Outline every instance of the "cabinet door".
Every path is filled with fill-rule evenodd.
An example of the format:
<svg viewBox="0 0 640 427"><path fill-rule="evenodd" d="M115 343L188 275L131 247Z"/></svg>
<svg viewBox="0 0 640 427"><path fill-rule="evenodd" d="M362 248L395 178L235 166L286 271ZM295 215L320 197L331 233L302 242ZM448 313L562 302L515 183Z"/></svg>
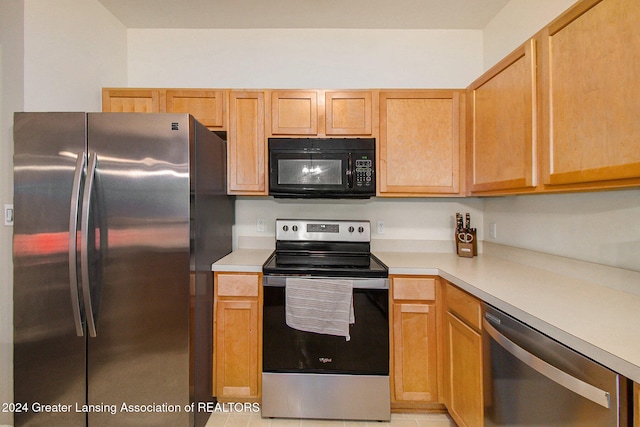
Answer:
<svg viewBox="0 0 640 427"><path fill-rule="evenodd" d="M371 91L327 91L325 94L325 131L326 135L372 135L372 95Z"/></svg>
<svg viewBox="0 0 640 427"><path fill-rule="evenodd" d="M104 88L102 91L102 112L164 112L164 91L159 89L128 89Z"/></svg>
<svg viewBox="0 0 640 427"><path fill-rule="evenodd" d="M231 91L229 97L228 161L228 194L266 195L268 190L265 181L267 170L265 127L264 123L265 113L265 93L261 91Z"/></svg>
<svg viewBox="0 0 640 427"><path fill-rule="evenodd" d="M460 190L460 115L461 93L453 91L401 91L397 92L380 92L379 115L380 122L378 175L379 179L379 192L381 196L413 196L458 194Z"/></svg>
<svg viewBox="0 0 640 427"><path fill-rule="evenodd" d="M271 95L271 135L318 135L318 95L317 91L308 91L292 90L290 91L273 91Z"/></svg>
<svg viewBox="0 0 640 427"><path fill-rule="evenodd" d="M545 29L541 35L543 90L544 183L547 189L564 189L618 187L640 183L640 152L638 144L640 140L640 46L640 3L636 0L588 0L579 3Z"/></svg>
<svg viewBox="0 0 640 427"><path fill-rule="evenodd" d="M225 123L225 92L218 90L166 90L166 112L187 113L192 115L202 124L212 130L223 130L226 128Z"/></svg>
<svg viewBox="0 0 640 427"><path fill-rule="evenodd" d="M258 332L259 307L257 299L248 299L244 300L226 300L218 301L216 305L216 338L215 342L216 362L216 385L215 389L218 399L239 398L254 398L259 397L258 380L259 375Z"/></svg>
<svg viewBox="0 0 640 427"><path fill-rule="evenodd" d="M638 383L634 383L634 427L640 427L640 384Z"/></svg>
<svg viewBox="0 0 640 427"><path fill-rule="evenodd" d="M481 335L465 324L453 314L449 312L447 316L446 326L447 330L447 353L449 357L447 369L449 374L449 401L448 408L450 413L458 425L462 427L479 427L483 425L482 354Z"/></svg>
<svg viewBox="0 0 640 427"><path fill-rule="evenodd" d="M469 88L469 99L470 119L469 124L470 172L470 192L475 193L508 190L522 190L536 186L536 108L536 53L534 40L530 40L507 57L473 83Z"/></svg>
<svg viewBox="0 0 640 427"><path fill-rule="evenodd" d="M394 358L393 365L393 401L421 402L422 403L437 402L438 397L437 390L436 313L435 304L407 303L393 303L393 339L392 344Z"/></svg>

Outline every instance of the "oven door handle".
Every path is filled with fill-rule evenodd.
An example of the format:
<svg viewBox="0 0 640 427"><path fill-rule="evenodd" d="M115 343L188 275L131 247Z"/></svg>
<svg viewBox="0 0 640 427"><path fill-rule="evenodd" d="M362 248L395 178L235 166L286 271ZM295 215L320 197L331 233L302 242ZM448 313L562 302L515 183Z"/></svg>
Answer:
<svg viewBox="0 0 640 427"><path fill-rule="evenodd" d="M281 276L277 275L273 276L269 275L263 275L263 286L274 287L285 287L287 277L291 277L315 280L313 279L322 280L353 280L353 289L389 289L389 282L387 278L356 278L330 277L318 277L296 276Z"/></svg>
<svg viewBox="0 0 640 427"><path fill-rule="evenodd" d="M489 335L493 339L508 352L539 373L567 389L608 409L610 408L610 393L609 393L568 374L536 356L519 346L499 332L485 317L483 320L483 328Z"/></svg>

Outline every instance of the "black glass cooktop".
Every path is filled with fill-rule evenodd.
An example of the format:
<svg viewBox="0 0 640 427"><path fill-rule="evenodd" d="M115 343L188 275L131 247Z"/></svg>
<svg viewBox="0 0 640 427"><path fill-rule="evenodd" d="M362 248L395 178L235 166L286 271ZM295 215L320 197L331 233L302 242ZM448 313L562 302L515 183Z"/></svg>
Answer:
<svg viewBox="0 0 640 427"><path fill-rule="evenodd" d="M275 251L263 265L263 274L316 276L327 277L356 277L371 278L388 277L388 268L376 257L369 253L306 251Z"/></svg>

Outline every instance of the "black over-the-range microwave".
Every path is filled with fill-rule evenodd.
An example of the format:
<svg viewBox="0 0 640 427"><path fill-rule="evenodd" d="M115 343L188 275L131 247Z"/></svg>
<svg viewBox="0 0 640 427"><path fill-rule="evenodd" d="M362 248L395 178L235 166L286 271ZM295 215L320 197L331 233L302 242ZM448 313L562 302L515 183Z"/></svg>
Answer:
<svg viewBox="0 0 640 427"><path fill-rule="evenodd" d="M376 195L375 158L375 138L268 138L269 162L269 194L277 198L369 198Z"/></svg>

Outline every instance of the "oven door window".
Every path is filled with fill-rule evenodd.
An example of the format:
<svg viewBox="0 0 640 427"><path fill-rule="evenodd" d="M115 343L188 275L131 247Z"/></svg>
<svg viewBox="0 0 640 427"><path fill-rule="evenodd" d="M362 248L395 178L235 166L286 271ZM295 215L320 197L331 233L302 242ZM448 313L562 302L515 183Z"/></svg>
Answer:
<svg viewBox="0 0 640 427"><path fill-rule="evenodd" d="M346 341L344 337L299 331L286 325L285 314L285 288L276 286L264 286L263 333L263 372L320 373L389 375L389 353L388 290L376 290L354 289L354 301L355 323L350 328L350 340Z"/></svg>
<svg viewBox="0 0 640 427"><path fill-rule="evenodd" d="M336 194L345 193L352 187L348 172L350 165L348 153L325 153L321 154L303 153L284 153L272 152L270 156L270 190L276 193L303 193L310 190Z"/></svg>

